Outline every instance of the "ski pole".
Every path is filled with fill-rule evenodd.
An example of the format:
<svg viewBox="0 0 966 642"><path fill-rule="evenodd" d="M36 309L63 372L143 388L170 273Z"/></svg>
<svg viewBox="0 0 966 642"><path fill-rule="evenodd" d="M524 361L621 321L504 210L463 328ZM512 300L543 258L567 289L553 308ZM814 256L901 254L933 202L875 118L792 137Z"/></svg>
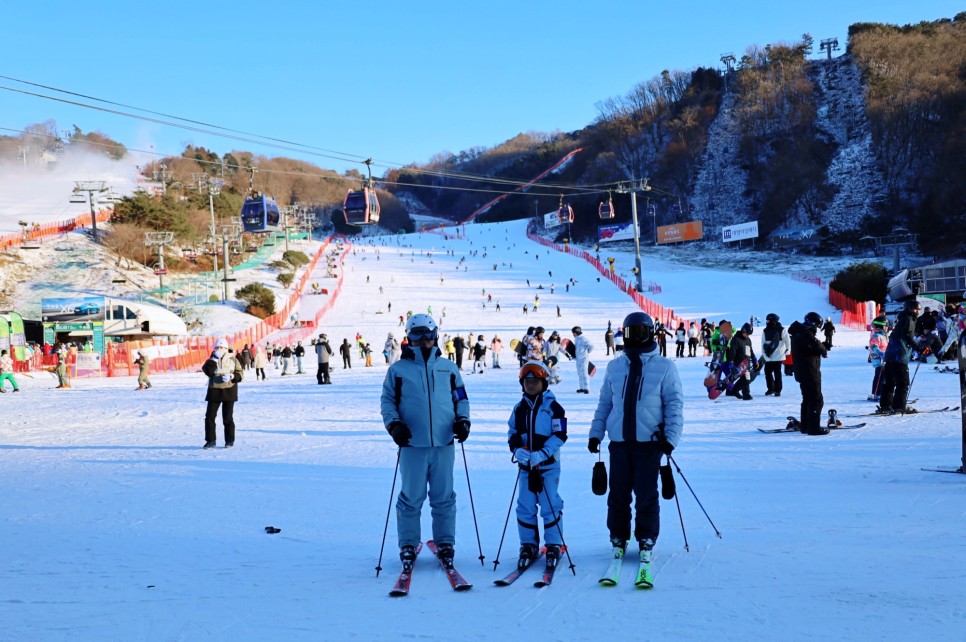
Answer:
<svg viewBox="0 0 966 642"><path fill-rule="evenodd" d="M920 366L922 362L917 360L916 367L911 381L906 393L906 401L904 405L902 414L905 414L905 408L908 407L908 399L910 398L913 385Z"/></svg>
<svg viewBox="0 0 966 642"><path fill-rule="evenodd" d="M676 493L674 497L679 515L679 518L682 529L682 533L686 552L689 552L689 547L684 524L683 519L683 514L680 505L679 499Z"/></svg>
<svg viewBox="0 0 966 642"><path fill-rule="evenodd" d="M568 558L569 567L575 577L576 573L575 568L567 546L564 537L560 524L560 520L554 508L545 484L544 485L543 490L547 500L548 507L550 508L557 530L560 535L562 544L565 552Z"/></svg>
<svg viewBox="0 0 966 642"><path fill-rule="evenodd" d="M685 482L689 490L713 528L717 536L721 539L722 535L713 522L705 509L688 481L681 470L676 461L671 455L668 455L668 459L674 466L677 472Z"/></svg>
<svg viewBox="0 0 966 642"><path fill-rule="evenodd" d="M388 523L392 505L392 501L399 468L401 449L397 450L397 457L390 496L385 523L384 532L380 549L379 559L375 568L377 572L377 579L382 569L381 565L388 528Z"/></svg>
<svg viewBox="0 0 966 642"><path fill-rule="evenodd" d="M473 518L474 525L478 542L478 548L480 553L479 557L482 567L484 564L485 556L483 555L477 520L475 511L475 507L473 497L468 470L468 465L466 460L464 444L460 443L461 450L463 457L466 476L471 507L471 511Z"/></svg>
<svg viewBox="0 0 966 642"><path fill-rule="evenodd" d="M510 515L516 495L519 479L520 472L518 468L514 481L513 494L512 492L510 503L507 514L498 550L494 564L494 570L495 572L500 562L500 557Z"/></svg>

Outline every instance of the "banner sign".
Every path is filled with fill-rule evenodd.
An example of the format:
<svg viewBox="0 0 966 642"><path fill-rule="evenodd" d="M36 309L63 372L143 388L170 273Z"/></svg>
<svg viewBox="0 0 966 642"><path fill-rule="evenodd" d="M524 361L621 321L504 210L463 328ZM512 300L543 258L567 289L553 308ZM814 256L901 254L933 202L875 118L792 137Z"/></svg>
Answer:
<svg viewBox="0 0 966 642"><path fill-rule="evenodd" d="M657 244L673 243L694 240L699 240L703 238L703 226L701 221L693 221L691 222L657 227Z"/></svg>
<svg viewBox="0 0 966 642"><path fill-rule="evenodd" d="M94 352L79 352L76 354L75 373L75 377L84 377L101 376L101 354Z"/></svg>
<svg viewBox="0 0 966 642"><path fill-rule="evenodd" d="M561 210L555 210L544 215L544 226L547 228L555 227L564 224L573 222L573 212L571 208L566 207L562 209L566 215L561 216Z"/></svg>
<svg viewBox="0 0 966 642"><path fill-rule="evenodd" d="M624 223L598 226L598 241L602 242L626 240L634 240L634 228L631 222Z"/></svg>
<svg viewBox="0 0 966 642"><path fill-rule="evenodd" d="M732 242L747 239L758 238L758 221L752 221L742 224L722 227L723 242Z"/></svg>
<svg viewBox="0 0 966 642"><path fill-rule="evenodd" d="M143 347L138 350L152 359L176 357L187 352L186 348L183 345L177 344L171 345L164 345Z"/></svg>
<svg viewBox="0 0 966 642"><path fill-rule="evenodd" d="M41 298L41 315L44 322L68 323L73 322L87 322L105 319L105 297L61 297L59 298Z"/></svg>

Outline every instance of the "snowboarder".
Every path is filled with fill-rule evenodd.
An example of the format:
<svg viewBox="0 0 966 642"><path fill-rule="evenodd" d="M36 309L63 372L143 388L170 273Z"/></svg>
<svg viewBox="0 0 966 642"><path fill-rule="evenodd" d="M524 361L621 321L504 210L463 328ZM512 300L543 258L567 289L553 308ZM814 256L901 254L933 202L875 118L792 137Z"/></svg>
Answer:
<svg viewBox="0 0 966 642"><path fill-rule="evenodd" d="M508 421L508 445L518 465L518 495L516 511L520 546L518 569L526 569L539 555L540 536L537 516L538 508L543 520L548 569L559 561L563 541L562 534L563 501L558 494L561 468L557 454L567 439L567 422L565 411L548 388L550 373L540 361L527 361L518 374L524 397L514 406Z"/></svg>
<svg viewBox="0 0 966 642"><path fill-rule="evenodd" d="M622 556L631 535L631 494L636 498L633 536L639 544L641 564L649 564L660 529L660 512L657 479L662 456L671 454L680 441L683 427L683 393L680 378L673 362L659 355L655 335L655 323L647 313L636 311L624 318L624 351L608 364L591 426L587 450L598 454L605 435L609 437L610 468L607 522L612 547Z"/></svg>
<svg viewBox="0 0 966 642"><path fill-rule="evenodd" d="M455 440L462 444L468 437L470 430L470 406L459 369L451 362L442 358L437 346L438 328L431 316L417 313L408 320L406 328L408 343L403 349L401 358L388 368L381 394L381 412L385 427L399 449L399 468L401 476L401 488L396 502L398 539L401 560L405 563L415 561L416 547L421 541L420 516L422 506L428 495L431 507L433 536L441 560L452 560L454 553L456 526L456 495L454 489ZM426 373L430 373L437 385L426 386Z"/></svg>
<svg viewBox="0 0 966 642"><path fill-rule="evenodd" d="M580 326L574 326L572 329L572 334L574 338L574 350L578 379L578 393L589 394L588 366L589 362L589 354L593 351L593 346L584 335Z"/></svg>
<svg viewBox="0 0 966 642"><path fill-rule="evenodd" d="M821 316L815 312L808 312L801 323L797 321L793 322L788 331L794 367L794 377L800 385L802 397L800 413L800 432L811 435L827 435L830 429L821 422L824 403L821 381L821 358L827 358L827 351L823 343L818 340L817 333L823 322Z"/></svg>

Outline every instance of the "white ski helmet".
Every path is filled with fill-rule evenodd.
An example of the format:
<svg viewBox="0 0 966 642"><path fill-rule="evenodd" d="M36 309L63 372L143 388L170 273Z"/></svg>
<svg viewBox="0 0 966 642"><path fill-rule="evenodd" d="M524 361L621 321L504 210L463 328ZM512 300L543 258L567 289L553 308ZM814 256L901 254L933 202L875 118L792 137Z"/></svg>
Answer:
<svg viewBox="0 0 966 642"><path fill-rule="evenodd" d="M431 338L435 342L438 338L438 328L431 315L420 313L411 316L408 320L406 326L406 331L407 337L410 343L415 343L423 339Z"/></svg>

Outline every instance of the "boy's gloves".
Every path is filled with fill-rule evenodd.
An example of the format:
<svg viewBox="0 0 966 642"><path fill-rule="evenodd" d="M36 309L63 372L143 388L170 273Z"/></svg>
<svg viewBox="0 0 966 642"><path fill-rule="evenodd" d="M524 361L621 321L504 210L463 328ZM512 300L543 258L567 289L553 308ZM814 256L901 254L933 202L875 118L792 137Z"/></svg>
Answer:
<svg viewBox="0 0 966 642"><path fill-rule="evenodd" d="M514 456L518 463L524 466L528 466L530 462L531 456L531 452L521 447L514 450Z"/></svg>
<svg viewBox="0 0 966 642"><path fill-rule="evenodd" d="M521 436L519 433L515 433L509 437L508 444L512 453L519 449L523 447L523 441Z"/></svg>
<svg viewBox="0 0 966 642"><path fill-rule="evenodd" d="M542 463L546 461L549 457L546 451L541 449L541 450L531 453L529 459L530 468L534 468L538 466Z"/></svg>

